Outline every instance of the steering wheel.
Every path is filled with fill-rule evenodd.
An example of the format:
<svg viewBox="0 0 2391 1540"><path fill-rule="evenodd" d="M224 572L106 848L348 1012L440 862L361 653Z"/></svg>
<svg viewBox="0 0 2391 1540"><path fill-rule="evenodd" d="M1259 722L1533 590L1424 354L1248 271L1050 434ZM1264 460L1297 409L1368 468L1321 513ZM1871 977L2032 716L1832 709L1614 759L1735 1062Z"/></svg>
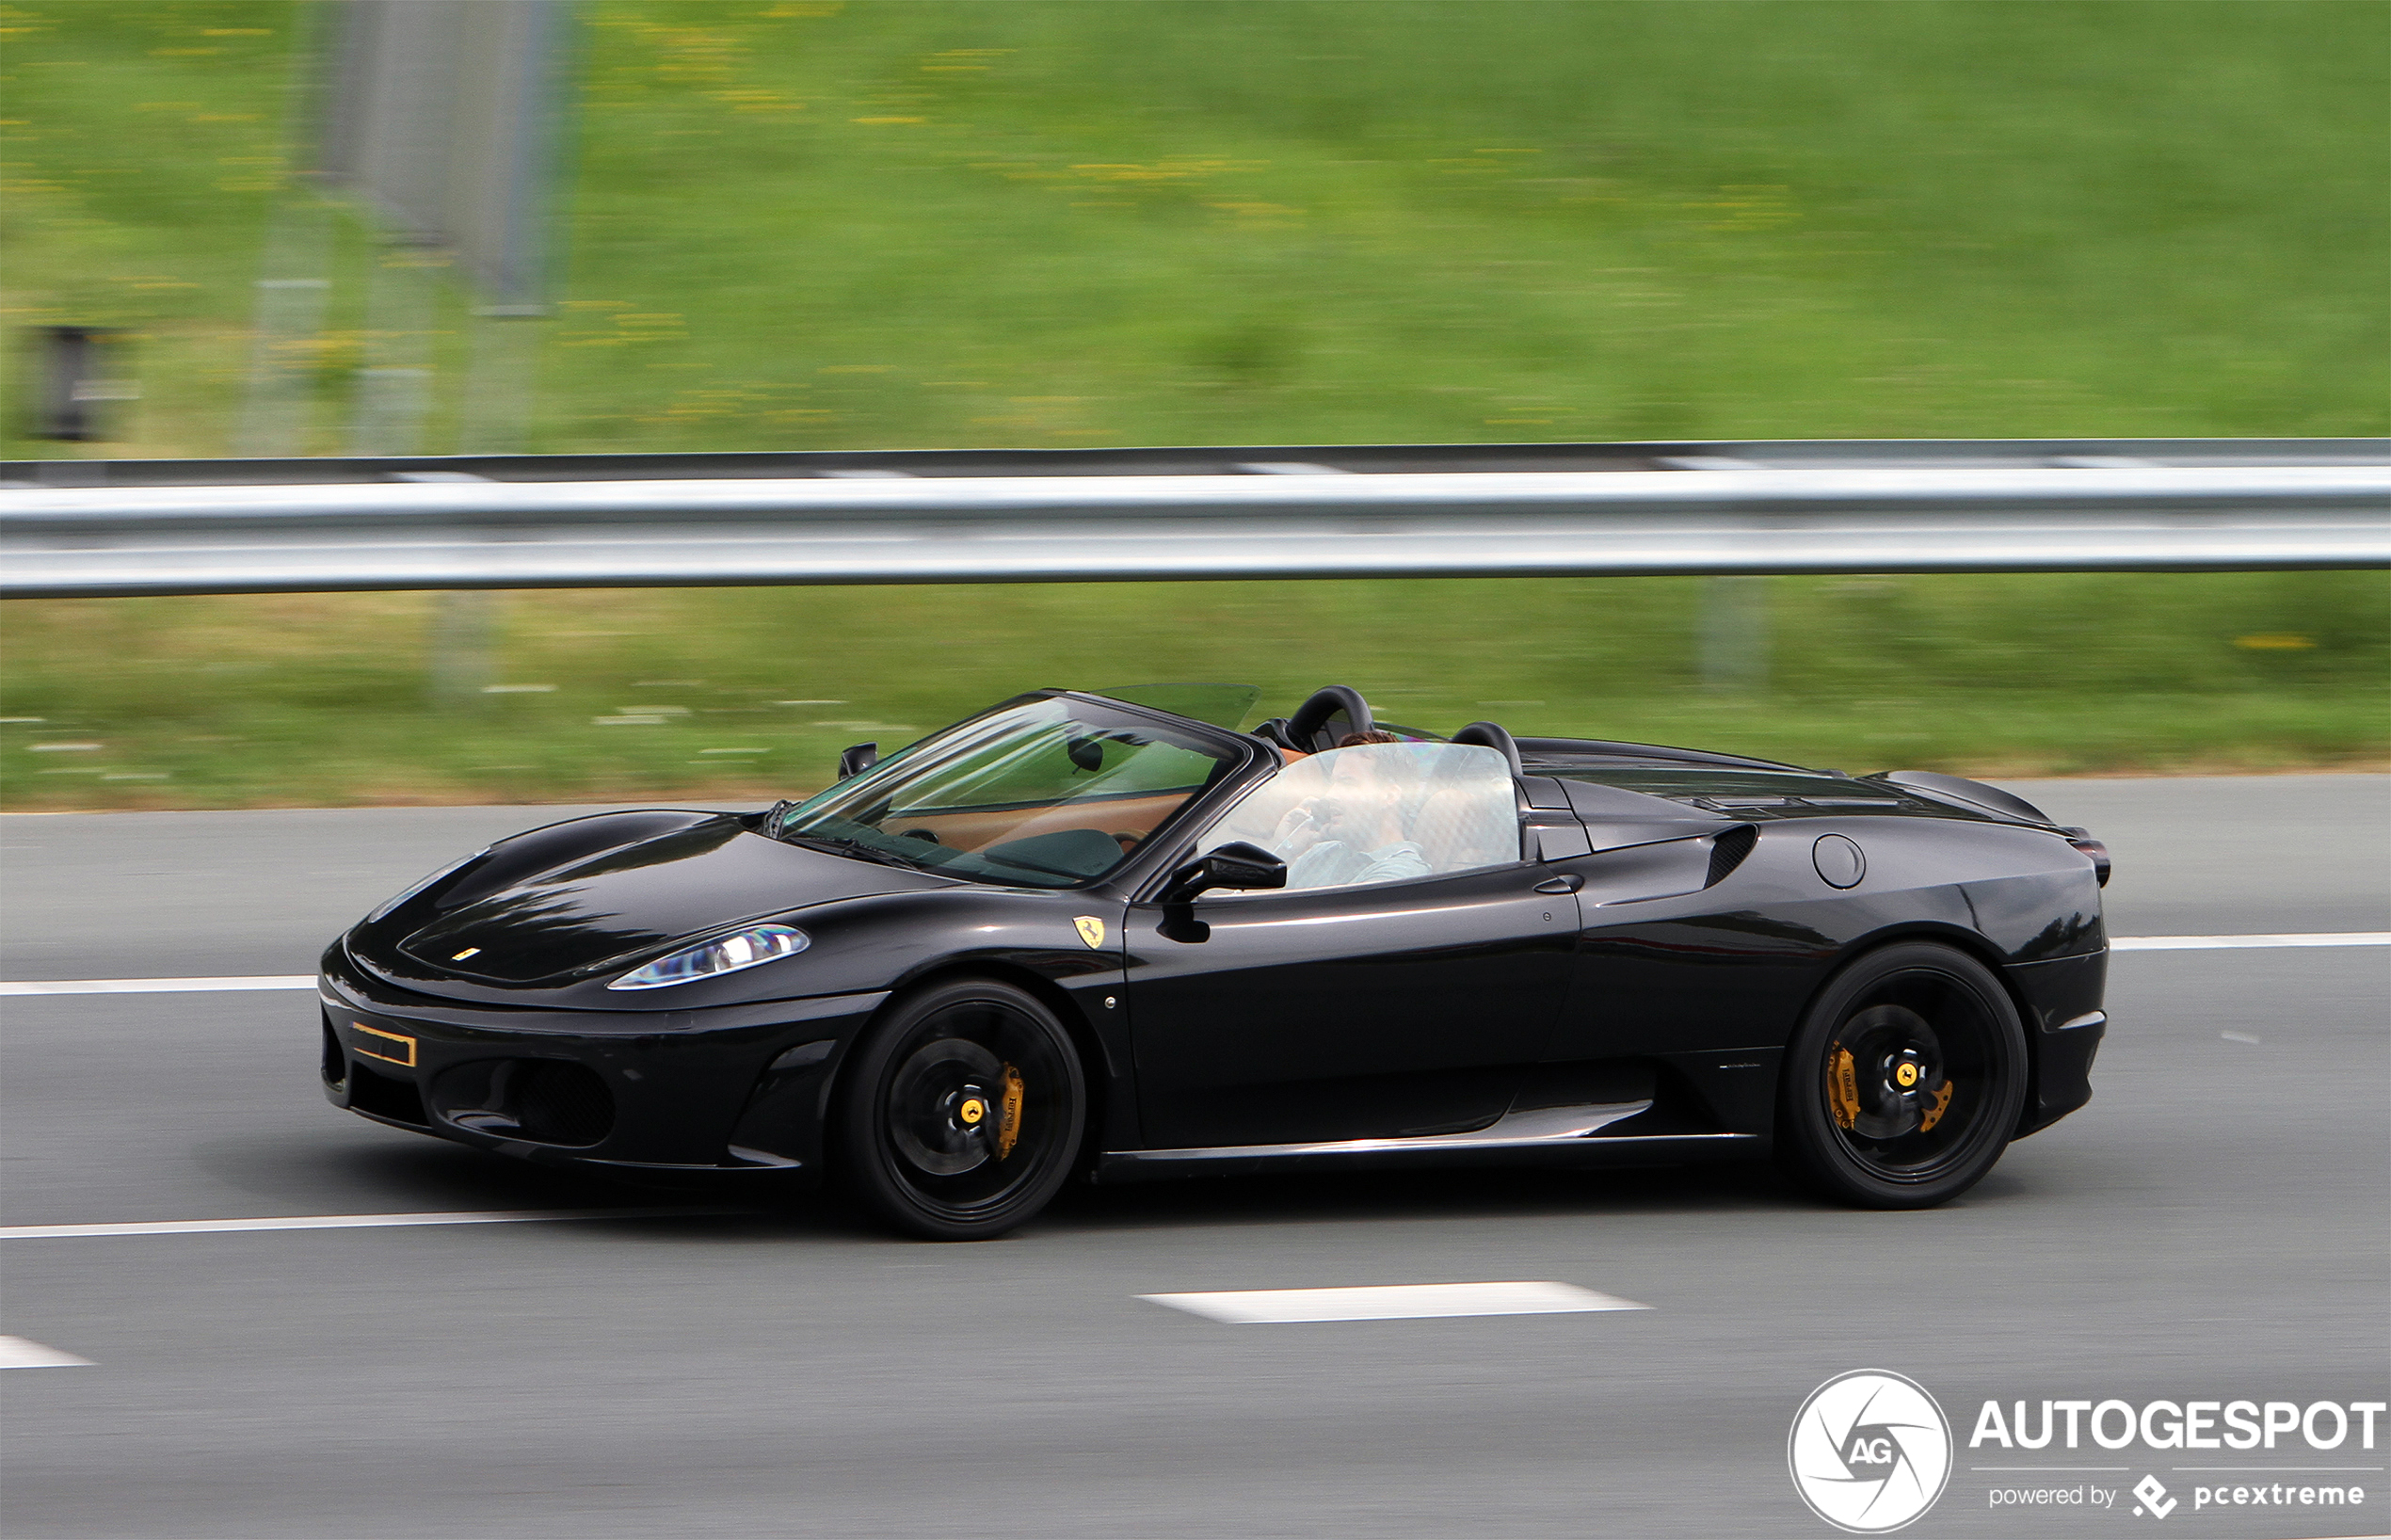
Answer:
<svg viewBox="0 0 2391 1540"><path fill-rule="evenodd" d="M1333 685L1319 689L1302 704L1288 721L1287 735L1296 748L1308 752L1336 747L1324 731L1329 721L1341 712L1349 720L1348 733L1371 731L1373 720L1369 705L1359 693L1346 686Z"/></svg>

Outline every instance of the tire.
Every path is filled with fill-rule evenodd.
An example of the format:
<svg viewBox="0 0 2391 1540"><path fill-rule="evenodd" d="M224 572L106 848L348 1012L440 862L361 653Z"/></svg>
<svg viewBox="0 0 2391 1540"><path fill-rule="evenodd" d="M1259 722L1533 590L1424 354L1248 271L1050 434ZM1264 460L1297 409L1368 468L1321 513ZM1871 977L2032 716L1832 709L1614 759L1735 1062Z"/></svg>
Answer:
<svg viewBox="0 0 2391 1540"><path fill-rule="evenodd" d="M834 1179L872 1216L906 1235L941 1241L986 1240L1006 1233L1041 1211L1068 1177L1078 1155L1085 1124L1086 1086L1077 1050L1054 1015L1026 991L991 980L964 980L935 986L897 1003L860 1041L834 1095L831 1137Z"/></svg>
<svg viewBox="0 0 2391 1540"><path fill-rule="evenodd" d="M2026 1042L2017 1011L1998 979L1976 959L1946 945L1906 941L1858 957L1827 983L1792 1039L1780 1078L1775 1158L1802 1184L1833 1200L1869 1209L1917 1209L1941 1204L1973 1187L1999 1159L2019 1120L2029 1080Z"/></svg>

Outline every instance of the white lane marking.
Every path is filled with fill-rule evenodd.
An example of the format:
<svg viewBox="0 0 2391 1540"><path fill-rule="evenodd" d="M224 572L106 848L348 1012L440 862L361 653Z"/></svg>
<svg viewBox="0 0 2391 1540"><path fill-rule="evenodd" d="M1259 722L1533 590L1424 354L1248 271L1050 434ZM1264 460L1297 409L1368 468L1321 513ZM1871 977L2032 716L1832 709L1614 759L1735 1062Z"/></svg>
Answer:
<svg viewBox="0 0 2391 1540"><path fill-rule="evenodd" d="M0 1369L92 1366L91 1360L24 1339L11 1336L0 1336Z"/></svg>
<svg viewBox="0 0 2391 1540"><path fill-rule="evenodd" d="M0 997L22 996L299 990L315 988L318 980L313 975L0 982ZM2352 932L2111 938L2111 951L2169 951L2225 949L2391 946L2391 932Z"/></svg>
<svg viewBox="0 0 2391 1540"><path fill-rule="evenodd" d="M2227 1031L2220 1034L2222 1040L2247 1045L2257 1046L2262 1044L2262 1038L2256 1035Z"/></svg>
<svg viewBox="0 0 2391 1540"><path fill-rule="evenodd" d="M751 1211L718 1208L648 1208L550 1211L519 1211L360 1214L0 1227L0 1240L188 1234L500 1224L576 1220L637 1219L738 1214Z"/></svg>
<svg viewBox="0 0 2391 1540"><path fill-rule="evenodd" d="M215 992L315 989L318 981L312 975L0 982L0 997L21 996Z"/></svg>
<svg viewBox="0 0 2391 1540"><path fill-rule="evenodd" d="M1139 1298L1227 1323L1299 1323L1565 1313L1646 1309L1647 1306L1565 1283L1546 1281L1488 1282L1147 1294Z"/></svg>
<svg viewBox="0 0 2391 1540"><path fill-rule="evenodd" d="M2110 943L2112 951L2173 951L2259 948L2301 948L2381 946L2391 945L2391 932L2354 932L2351 933L2304 933L2112 938Z"/></svg>

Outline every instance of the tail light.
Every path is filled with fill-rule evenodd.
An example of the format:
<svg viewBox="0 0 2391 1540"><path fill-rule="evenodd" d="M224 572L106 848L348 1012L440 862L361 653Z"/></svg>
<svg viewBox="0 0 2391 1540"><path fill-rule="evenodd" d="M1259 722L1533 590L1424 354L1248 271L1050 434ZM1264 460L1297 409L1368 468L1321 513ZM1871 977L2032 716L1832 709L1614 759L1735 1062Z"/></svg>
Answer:
<svg viewBox="0 0 2391 1540"><path fill-rule="evenodd" d="M2106 843L2092 836L2088 829L2080 827L2064 827L2061 831L2067 839L2071 846L2089 857L2094 862L2097 885L2105 888L2111 874L2111 858Z"/></svg>

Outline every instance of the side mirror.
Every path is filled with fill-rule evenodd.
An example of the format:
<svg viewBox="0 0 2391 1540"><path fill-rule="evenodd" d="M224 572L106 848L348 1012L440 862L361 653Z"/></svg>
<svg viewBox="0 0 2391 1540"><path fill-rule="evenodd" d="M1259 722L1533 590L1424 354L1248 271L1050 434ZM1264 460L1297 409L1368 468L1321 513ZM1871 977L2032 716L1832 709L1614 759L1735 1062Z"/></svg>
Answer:
<svg viewBox="0 0 2391 1540"><path fill-rule="evenodd" d="M1160 898L1164 905L1185 904L1207 890L1260 890L1284 889L1289 872L1285 861L1266 849L1247 842L1233 842L1218 847L1176 870Z"/></svg>
<svg viewBox="0 0 2391 1540"><path fill-rule="evenodd" d="M878 758L876 742L869 742L849 746L841 752L838 768L839 778L842 780L871 768L877 763Z"/></svg>

